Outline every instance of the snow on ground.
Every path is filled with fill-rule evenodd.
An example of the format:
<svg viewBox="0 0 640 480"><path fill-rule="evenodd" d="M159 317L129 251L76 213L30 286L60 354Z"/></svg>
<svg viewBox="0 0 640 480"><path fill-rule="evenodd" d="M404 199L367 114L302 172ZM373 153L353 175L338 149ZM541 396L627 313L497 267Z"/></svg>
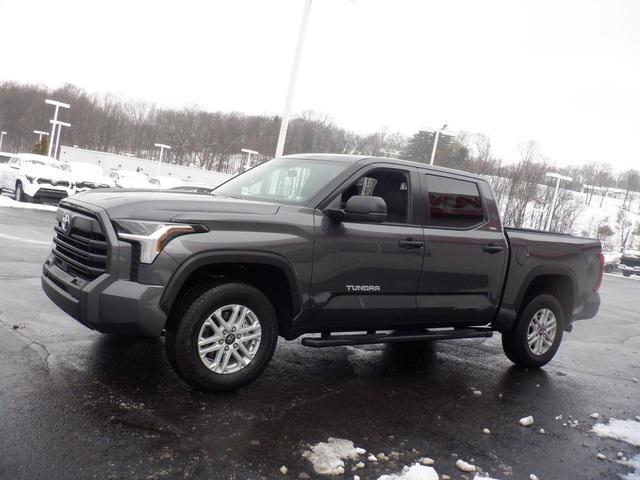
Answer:
<svg viewBox="0 0 640 480"><path fill-rule="evenodd" d="M634 470L633 472L621 476L622 480L640 480L640 454L639 454L629 460L618 462Z"/></svg>
<svg viewBox="0 0 640 480"><path fill-rule="evenodd" d="M316 473L326 475L339 475L344 473L344 460L349 459L358 459L358 453L362 449L356 449L352 441L338 438L329 438L327 442L321 442L311 447L311 451L305 451L302 455L311 462Z"/></svg>
<svg viewBox="0 0 640 480"><path fill-rule="evenodd" d="M400 474L381 475L377 480L439 480L439 477L436 471L433 467L417 464L413 464L411 467L405 466Z"/></svg>
<svg viewBox="0 0 640 480"><path fill-rule="evenodd" d="M21 208L39 210L53 211L57 211L58 207L57 206L34 203L18 202L8 196L4 195L0 195L0 207L4 207Z"/></svg>
<svg viewBox="0 0 640 480"><path fill-rule="evenodd" d="M596 423L591 430L599 436L620 440L635 446L640 447L640 421L632 420L620 420L611 418L608 424L600 423Z"/></svg>

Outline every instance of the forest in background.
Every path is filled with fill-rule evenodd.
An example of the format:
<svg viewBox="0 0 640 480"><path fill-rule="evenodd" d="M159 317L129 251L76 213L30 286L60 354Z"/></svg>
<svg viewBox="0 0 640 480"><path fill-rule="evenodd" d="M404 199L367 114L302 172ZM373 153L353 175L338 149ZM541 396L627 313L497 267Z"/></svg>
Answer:
<svg viewBox="0 0 640 480"><path fill-rule="evenodd" d="M100 95L90 93L72 84L52 89L42 85L1 82L0 87L0 129L7 131L2 150L18 152L32 151L37 140L33 130L49 130L54 108L44 102L47 97L71 104L70 110L61 110L60 119L71 124L71 128L62 130L61 144L102 151L154 159L158 152L153 143L161 142L173 146L162 159L172 163L219 170L229 158L240 153L243 147L260 152L260 160L268 160L275 150L281 117L274 115L251 115L235 112L210 112L193 105L180 109L162 108L151 102L124 100L110 94ZM602 203L608 190L615 188L625 191L621 207L623 219L609 220L587 232L575 232L599 237L626 231L627 240L640 236L640 226L627 216L640 214L634 203L640 189L640 173L634 169L616 173L606 160L561 168L553 165L543 154L540 145L533 140L519 145L519 158L500 159L493 154L490 137L482 134L462 133L456 137L441 136L436 150L436 164L489 176L506 225L517 227L538 225L542 216L535 213L548 210L553 193L545 176L545 172L554 171L573 177L574 181L562 185L551 229L571 233L582 204ZM435 132L420 131L410 136L383 131L362 135L337 126L328 115L307 111L293 118L289 124L285 154L305 152L355 154L403 158L424 163L429 163ZM584 183L595 187L579 197L574 193L582 191Z"/></svg>

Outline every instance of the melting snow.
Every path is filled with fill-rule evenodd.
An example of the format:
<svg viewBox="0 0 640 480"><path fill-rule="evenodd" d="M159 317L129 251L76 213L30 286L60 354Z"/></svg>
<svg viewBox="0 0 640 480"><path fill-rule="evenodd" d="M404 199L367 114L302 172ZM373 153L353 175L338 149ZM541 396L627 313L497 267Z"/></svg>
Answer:
<svg viewBox="0 0 640 480"><path fill-rule="evenodd" d="M478 474L476 474L473 480L498 480L494 478L486 475L487 474L482 474L482 476L481 476Z"/></svg>
<svg viewBox="0 0 640 480"><path fill-rule="evenodd" d="M620 477L624 480L640 480L640 454L639 454L627 461L618 462L624 465L633 469L634 471Z"/></svg>
<svg viewBox="0 0 640 480"><path fill-rule="evenodd" d="M311 447L311 451L304 452L303 456L311 462L316 473L326 475L339 475L344 473L344 459L356 459L358 455L357 451L352 441L343 439L333 438L329 438L327 442L321 442Z"/></svg>
<svg viewBox="0 0 640 480"><path fill-rule="evenodd" d="M597 423L593 426L592 431L602 437L610 438L623 441L635 446L640 447L640 421L632 420L620 420L611 418L608 424Z"/></svg>
<svg viewBox="0 0 640 480"><path fill-rule="evenodd" d="M410 467L405 466L400 474L383 475L378 478L378 480L439 480L439 477L436 471L433 467L415 464Z"/></svg>
<svg viewBox="0 0 640 480"><path fill-rule="evenodd" d="M57 206L34 203L19 202L7 196L0 195L0 206L4 207L8 207L38 210L55 211L59 210Z"/></svg>
<svg viewBox="0 0 640 480"><path fill-rule="evenodd" d="M477 471L475 466L460 459L456 461L456 467L460 470L466 472L473 472Z"/></svg>
<svg viewBox="0 0 640 480"><path fill-rule="evenodd" d="M533 416L526 416L528 417L521 418L519 421L520 425L527 427L532 425L534 423L534 419Z"/></svg>

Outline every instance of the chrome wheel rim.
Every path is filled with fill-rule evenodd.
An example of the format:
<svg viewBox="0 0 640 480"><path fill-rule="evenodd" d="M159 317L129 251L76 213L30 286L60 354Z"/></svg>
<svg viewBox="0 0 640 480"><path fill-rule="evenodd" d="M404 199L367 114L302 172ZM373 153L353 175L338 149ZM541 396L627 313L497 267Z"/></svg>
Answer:
<svg viewBox="0 0 640 480"><path fill-rule="evenodd" d="M224 306L219 308L205 320L200 330L197 340L198 353L201 360L208 369L218 374L231 374L241 370L249 365L257 353L261 340L262 328L258 318L253 311L244 305L234 304Z"/></svg>
<svg viewBox="0 0 640 480"><path fill-rule="evenodd" d="M549 308L544 308L537 311L533 316L528 326L527 335L527 339L528 347L531 353L537 356L545 355L553 345L556 336L557 326L557 321L553 312Z"/></svg>

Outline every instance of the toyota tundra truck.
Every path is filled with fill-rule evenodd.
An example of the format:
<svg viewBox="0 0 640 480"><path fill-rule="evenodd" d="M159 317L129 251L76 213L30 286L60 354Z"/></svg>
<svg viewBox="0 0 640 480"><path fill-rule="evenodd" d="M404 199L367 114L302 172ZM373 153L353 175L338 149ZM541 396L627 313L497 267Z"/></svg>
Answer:
<svg viewBox="0 0 640 480"><path fill-rule="evenodd" d="M562 234L503 227L490 186L482 176L395 159L306 153L273 159L223 183L209 194L154 190L93 190L63 200L57 213L53 249L43 265L42 288L52 301L80 323L99 332L118 335L164 336L167 357L178 375L196 389L207 392L235 390L256 379L270 362L278 339L293 340L303 335L302 346L319 347L489 337L499 331L506 356L519 367L539 368L551 360L574 321L596 316L604 262L599 241Z"/></svg>

